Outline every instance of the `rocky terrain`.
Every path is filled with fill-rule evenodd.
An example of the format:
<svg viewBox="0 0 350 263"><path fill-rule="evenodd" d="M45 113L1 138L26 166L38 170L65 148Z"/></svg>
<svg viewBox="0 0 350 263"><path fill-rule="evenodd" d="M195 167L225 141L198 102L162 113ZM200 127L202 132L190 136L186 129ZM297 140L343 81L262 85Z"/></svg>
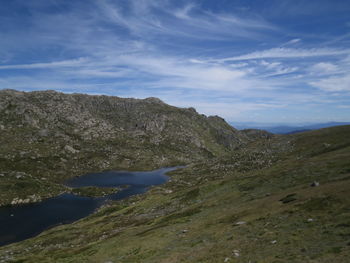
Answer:
<svg viewBox="0 0 350 263"><path fill-rule="evenodd" d="M69 95L50 91L26 93L5 90L0 92L1 139L0 160L0 193L3 204L42 198L64 191L71 191L60 184L64 179L91 171L100 171L104 169L150 169L166 165L187 164L186 168L171 172L171 179L166 184L154 187L145 194L122 200L111 202L95 213L72 224L54 227L33 238L0 248L0 262L165 262L257 262L261 263L304 262L349 262L350 254L350 135L350 126L342 126L296 134L279 136L256 130L237 131L219 117L207 117L196 113L194 109L181 109L170 106L154 98L142 100L75 94ZM96 193L95 189L85 189L88 195Z"/></svg>
<svg viewBox="0 0 350 263"><path fill-rule="evenodd" d="M206 117L197 113L193 108L183 109L170 106L155 98L148 98L143 100L101 96L91 96L80 94L64 94L53 91L33 92L26 93L13 90L0 90L0 205L33 202L66 190L60 185L64 179L89 172L114 169L148 169L179 164L185 164L226 155L241 148L256 139L257 134L240 132L228 125L222 118L215 116Z"/></svg>

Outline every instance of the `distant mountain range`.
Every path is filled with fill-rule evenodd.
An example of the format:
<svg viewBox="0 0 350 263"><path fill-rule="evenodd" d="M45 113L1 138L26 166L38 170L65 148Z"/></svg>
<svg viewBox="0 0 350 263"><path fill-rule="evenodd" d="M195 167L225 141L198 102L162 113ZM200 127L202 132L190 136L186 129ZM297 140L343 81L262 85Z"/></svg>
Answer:
<svg viewBox="0 0 350 263"><path fill-rule="evenodd" d="M337 126L346 125L350 125L350 122L330 122L324 123L297 125L273 124L265 123L267 124L261 123L247 122L243 122L239 123L231 122L230 124L237 129L241 130L248 129L258 129L265 130L272 133L277 134L292 134L306 131L313 130L330 127Z"/></svg>

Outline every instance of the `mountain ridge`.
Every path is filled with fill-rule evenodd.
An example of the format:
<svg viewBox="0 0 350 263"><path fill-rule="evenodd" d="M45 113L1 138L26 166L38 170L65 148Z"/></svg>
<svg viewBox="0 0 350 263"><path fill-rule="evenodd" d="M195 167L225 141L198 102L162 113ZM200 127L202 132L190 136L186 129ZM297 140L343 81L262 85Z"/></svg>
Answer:
<svg viewBox="0 0 350 263"><path fill-rule="evenodd" d="M136 99L102 95L66 94L50 90L46 91L23 92L12 90L0 90L0 142L2 146L0 150L0 173L6 175L2 178L6 183L1 184L1 201L3 205L18 197L25 199L39 191L41 196L46 197L64 190L60 184L64 179L90 172L111 169L148 169L190 163L210 158L227 155L257 139L235 129L218 116L207 116L199 114L192 108L178 108L167 104L156 98ZM27 186L23 192L17 187L16 176L25 173L22 177L22 184ZM69 171L66 175L61 171ZM45 189L50 191L40 191Z"/></svg>

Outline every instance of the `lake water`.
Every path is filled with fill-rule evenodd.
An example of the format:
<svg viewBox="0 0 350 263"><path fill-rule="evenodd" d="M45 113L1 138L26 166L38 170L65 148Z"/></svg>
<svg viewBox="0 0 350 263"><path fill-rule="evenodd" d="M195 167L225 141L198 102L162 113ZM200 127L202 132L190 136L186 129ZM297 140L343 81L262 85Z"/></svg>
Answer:
<svg viewBox="0 0 350 263"><path fill-rule="evenodd" d="M0 246L23 240L35 236L44 230L56 225L71 223L77 220L85 217L91 214L98 208L109 200L118 200L146 192L150 186L159 185L165 183L168 179L166 173L182 167L171 167L145 172L136 172L114 171L87 174L83 176L74 178L66 182L66 185L72 187L84 187L88 186L105 187L110 187L129 186L115 193L104 197L85 197L67 193L43 201L38 203L4 207L0 207Z"/></svg>

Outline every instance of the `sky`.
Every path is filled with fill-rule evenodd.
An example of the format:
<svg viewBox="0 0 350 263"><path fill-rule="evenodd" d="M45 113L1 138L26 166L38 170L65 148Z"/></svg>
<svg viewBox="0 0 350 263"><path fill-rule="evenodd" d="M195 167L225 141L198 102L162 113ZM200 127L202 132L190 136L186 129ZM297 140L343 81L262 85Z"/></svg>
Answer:
<svg viewBox="0 0 350 263"><path fill-rule="evenodd" d="M350 121L350 1L345 0L143 0L0 0L0 89L14 89L26 91L53 90L69 93L101 94L136 98L157 97L169 104L181 107L194 107L200 113L208 115L218 115L231 122L287 123L314 123L334 121Z"/></svg>

